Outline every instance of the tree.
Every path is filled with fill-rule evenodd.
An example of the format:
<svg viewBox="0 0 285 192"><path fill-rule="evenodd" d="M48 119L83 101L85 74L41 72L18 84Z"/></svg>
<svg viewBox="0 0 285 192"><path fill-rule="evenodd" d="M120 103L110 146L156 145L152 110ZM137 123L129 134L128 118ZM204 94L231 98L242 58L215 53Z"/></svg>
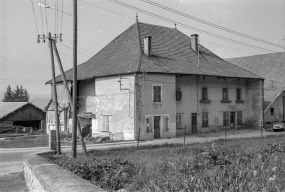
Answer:
<svg viewBox="0 0 285 192"><path fill-rule="evenodd" d="M13 98L14 94L14 93L11 88L9 84L5 93L4 92L4 97L2 101L5 102L14 102L14 96Z"/></svg>
<svg viewBox="0 0 285 192"><path fill-rule="evenodd" d="M22 85L20 87L17 85L15 90L13 92L12 90L10 86L10 84L7 88L7 90L5 94L4 95L4 99L1 101L6 102L28 102L30 97L26 89L24 89Z"/></svg>

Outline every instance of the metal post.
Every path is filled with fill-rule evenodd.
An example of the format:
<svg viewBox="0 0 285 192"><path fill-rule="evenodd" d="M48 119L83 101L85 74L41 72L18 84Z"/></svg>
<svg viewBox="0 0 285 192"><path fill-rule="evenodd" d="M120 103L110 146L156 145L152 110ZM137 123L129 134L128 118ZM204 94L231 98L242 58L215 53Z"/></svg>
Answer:
<svg viewBox="0 0 285 192"><path fill-rule="evenodd" d="M73 0L73 18L74 22L73 29L73 111L72 130L72 146L73 158L76 158L77 154L77 112L77 0Z"/></svg>
<svg viewBox="0 0 285 192"><path fill-rule="evenodd" d="M140 133L140 126L139 128L138 137L137 141L138 139L137 143L137 147L139 145Z"/></svg>
<svg viewBox="0 0 285 192"><path fill-rule="evenodd" d="M59 116L58 109L57 92L56 88L55 73L54 60L53 49L53 45L51 35L49 32L49 43L50 47L51 61L52 79L53 87L53 96L55 115L56 132L57 148L57 154L59 155L61 154L60 141L59 124Z"/></svg>
<svg viewBox="0 0 285 192"><path fill-rule="evenodd" d="M56 44L53 40L53 46L58 63L60 69L63 82L65 86L65 88L68 94L68 98L71 105L71 109L73 112L74 108L72 99L71 94L68 87L67 82L62 65L59 55L56 45ZM85 155L88 155L85 144L84 139L83 139L81 130L79 121L76 122L78 122L77 125L78 134L79 136L82 148L82 152L83 151Z"/></svg>
<svg viewBox="0 0 285 192"><path fill-rule="evenodd" d="M185 124L184 135L184 145L185 147L185 142L186 130L186 126Z"/></svg>

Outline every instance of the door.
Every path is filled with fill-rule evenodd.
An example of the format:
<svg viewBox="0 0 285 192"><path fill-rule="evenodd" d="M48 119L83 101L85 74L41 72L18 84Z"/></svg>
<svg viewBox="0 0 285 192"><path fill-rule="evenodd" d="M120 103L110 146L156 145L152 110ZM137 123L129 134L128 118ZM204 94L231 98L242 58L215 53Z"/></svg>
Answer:
<svg viewBox="0 0 285 192"><path fill-rule="evenodd" d="M235 112L230 112L230 128L233 129L235 128Z"/></svg>
<svg viewBox="0 0 285 192"><path fill-rule="evenodd" d="M160 138L160 121L161 117L159 116L154 116L154 139L159 138Z"/></svg>
<svg viewBox="0 0 285 192"><path fill-rule="evenodd" d="M192 133L197 133L197 113L192 113L191 116L191 121Z"/></svg>

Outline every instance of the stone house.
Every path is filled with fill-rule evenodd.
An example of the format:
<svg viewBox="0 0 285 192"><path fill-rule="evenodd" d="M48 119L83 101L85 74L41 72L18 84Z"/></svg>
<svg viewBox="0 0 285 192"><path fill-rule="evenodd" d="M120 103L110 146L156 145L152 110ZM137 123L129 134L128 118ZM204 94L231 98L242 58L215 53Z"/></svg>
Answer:
<svg viewBox="0 0 285 192"><path fill-rule="evenodd" d="M92 125L92 136L107 135L114 139L138 139L147 140L151 139L173 137L184 132L189 134L227 127L237 128L246 126L259 127L263 117L263 79L257 75L225 61L198 43L198 35L188 36L176 29L137 22L130 27L87 61L78 66L78 115L83 123ZM56 79L59 105L62 109L66 109L68 105L67 95L60 75ZM62 112L61 118L63 130L68 127L68 112ZM72 69L65 72L70 87L72 90ZM52 113L48 113L47 124L53 124ZM52 85L51 81L47 82Z"/></svg>

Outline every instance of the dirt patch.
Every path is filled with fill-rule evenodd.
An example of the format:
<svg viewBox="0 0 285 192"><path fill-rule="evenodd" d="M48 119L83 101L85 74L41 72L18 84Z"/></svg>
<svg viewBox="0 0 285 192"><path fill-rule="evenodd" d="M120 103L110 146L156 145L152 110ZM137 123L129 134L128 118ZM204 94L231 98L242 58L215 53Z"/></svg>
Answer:
<svg viewBox="0 0 285 192"><path fill-rule="evenodd" d="M19 173L14 173L1 176L0 177L0 192L28 192L28 189L26 185L24 177L23 172Z"/></svg>

